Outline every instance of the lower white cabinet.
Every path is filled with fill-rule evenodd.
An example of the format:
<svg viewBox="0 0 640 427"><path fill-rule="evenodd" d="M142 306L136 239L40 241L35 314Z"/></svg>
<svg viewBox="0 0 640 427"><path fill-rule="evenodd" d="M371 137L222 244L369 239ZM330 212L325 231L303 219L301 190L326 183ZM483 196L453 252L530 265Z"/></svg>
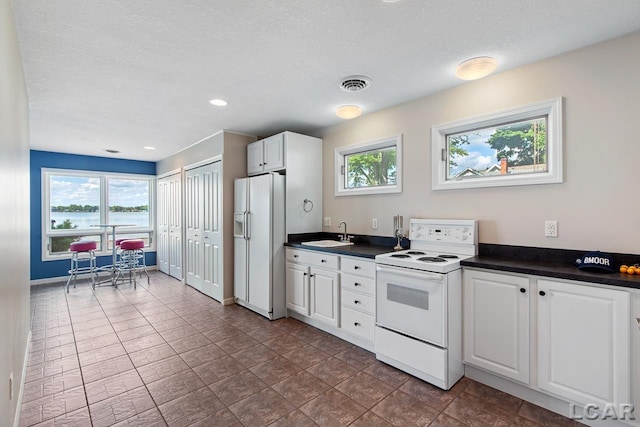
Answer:
<svg viewBox="0 0 640 427"><path fill-rule="evenodd" d="M337 328L339 324L339 274L337 269L339 264L339 257L336 255L286 248L286 294L287 308L290 310Z"/></svg>
<svg viewBox="0 0 640 427"><path fill-rule="evenodd" d="M581 405L594 404L601 408L610 405L629 404L631 396L631 367L630 328L631 320L630 295L628 291L599 287L577 282L568 282L537 277L484 271L465 268L463 275L464 320L463 325L464 362L500 376L523 383L529 387Z"/></svg>
<svg viewBox="0 0 640 427"><path fill-rule="evenodd" d="M287 308L304 315L309 315L309 290L308 281L309 267L295 263L287 262L286 267L286 302Z"/></svg>
<svg viewBox="0 0 640 427"><path fill-rule="evenodd" d="M286 248L286 271L287 307L290 314L297 313L296 318L318 327L343 339L370 350L373 348L375 325L375 262L364 258L329 254L325 252L292 248Z"/></svg>
<svg viewBox="0 0 640 427"><path fill-rule="evenodd" d="M625 404L630 403L630 293L625 291L600 288L541 279L537 281L538 315L537 319L538 341L538 388L583 404L592 403L603 409L608 403Z"/></svg>
<svg viewBox="0 0 640 427"><path fill-rule="evenodd" d="M310 268L310 272L309 277L311 293L310 314L311 317L326 323L330 324L335 327L339 327L339 306L338 302L339 288L339 277L337 272L333 271L316 268Z"/></svg>
<svg viewBox="0 0 640 427"><path fill-rule="evenodd" d="M464 315L463 338L463 357L466 362L528 385L530 381L529 369L530 307L529 277L470 270L465 270L463 282L463 311Z"/></svg>

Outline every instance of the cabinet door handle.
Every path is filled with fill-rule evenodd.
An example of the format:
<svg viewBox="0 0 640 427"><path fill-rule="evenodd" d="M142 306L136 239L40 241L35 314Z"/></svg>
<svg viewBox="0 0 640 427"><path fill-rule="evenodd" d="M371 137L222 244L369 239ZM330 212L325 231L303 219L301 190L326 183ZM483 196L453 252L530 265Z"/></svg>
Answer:
<svg viewBox="0 0 640 427"><path fill-rule="evenodd" d="M357 322L354 322L354 326L359 327L361 326L361 324Z"/></svg>
<svg viewBox="0 0 640 427"><path fill-rule="evenodd" d="M259 166L263 166L263 163L260 163Z"/></svg>
<svg viewBox="0 0 640 427"><path fill-rule="evenodd" d="M362 301L356 300L354 300L354 304L360 304L361 302Z"/></svg>
<svg viewBox="0 0 640 427"><path fill-rule="evenodd" d="M539 290L539 295L541 296L545 296L546 294L546 292L541 290L540 292Z"/></svg>
<svg viewBox="0 0 640 427"><path fill-rule="evenodd" d="M360 269L360 266L356 266L358 265L354 266L355 271L356 270Z"/></svg>
<svg viewBox="0 0 640 427"><path fill-rule="evenodd" d="M309 277L311 277L311 278L315 276L314 274L310 274Z"/></svg>
<svg viewBox="0 0 640 427"><path fill-rule="evenodd" d="M299 257L296 253L295 255L294 253L293 258L298 258Z"/></svg>
<svg viewBox="0 0 640 427"><path fill-rule="evenodd" d="M263 165L267 165L267 162L264 162Z"/></svg>
<svg viewBox="0 0 640 427"><path fill-rule="evenodd" d="M524 294L525 292L526 294L526 289L524 288L520 288L520 292Z"/></svg>
<svg viewBox="0 0 640 427"><path fill-rule="evenodd" d="M305 272L304 271L303 276L307 276L307 273Z"/></svg>
<svg viewBox="0 0 640 427"><path fill-rule="evenodd" d="M355 287L361 286L361 284L356 282L354 284Z"/></svg>
<svg viewBox="0 0 640 427"><path fill-rule="evenodd" d="M322 264L323 263L326 263L328 261L324 259L321 259Z"/></svg>

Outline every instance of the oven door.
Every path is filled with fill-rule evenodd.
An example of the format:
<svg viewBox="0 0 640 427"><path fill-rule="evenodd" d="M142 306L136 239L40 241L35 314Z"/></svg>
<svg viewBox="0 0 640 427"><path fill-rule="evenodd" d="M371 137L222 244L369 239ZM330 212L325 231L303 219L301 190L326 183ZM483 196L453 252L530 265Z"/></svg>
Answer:
<svg viewBox="0 0 640 427"><path fill-rule="evenodd" d="M447 292L446 275L390 266L376 265L376 325L443 347L447 347L446 320L446 304Z"/></svg>

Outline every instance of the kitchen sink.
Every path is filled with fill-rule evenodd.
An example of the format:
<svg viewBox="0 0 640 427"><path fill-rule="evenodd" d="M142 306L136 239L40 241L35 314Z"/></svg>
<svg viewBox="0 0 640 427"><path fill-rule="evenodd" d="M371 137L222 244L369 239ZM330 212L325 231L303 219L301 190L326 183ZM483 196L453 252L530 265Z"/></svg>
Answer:
<svg viewBox="0 0 640 427"><path fill-rule="evenodd" d="M302 242L301 245L320 247L326 248L331 247L335 247L353 245L353 242L344 242L332 240L319 240L321 241L316 241Z"/></svg>

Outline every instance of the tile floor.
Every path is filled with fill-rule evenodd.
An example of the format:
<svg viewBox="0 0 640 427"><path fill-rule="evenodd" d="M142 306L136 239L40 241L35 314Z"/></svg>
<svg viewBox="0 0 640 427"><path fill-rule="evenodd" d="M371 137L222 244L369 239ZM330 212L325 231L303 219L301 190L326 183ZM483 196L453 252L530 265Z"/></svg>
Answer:
<svg viewBox="0 0 640 427"><path fill-rule="evenodd" d="M347 426L475 426L505 425L528 426L576 425L572 421L466 378L446 392L377 361L373 354L293 319L283 319L271 322L241 307L222 305L162 273L152 272L151 285L100 287L93 291L86 282L66 294L62 286L31 288L32 336L21 415L22 426L236 426Z"/></svg>

